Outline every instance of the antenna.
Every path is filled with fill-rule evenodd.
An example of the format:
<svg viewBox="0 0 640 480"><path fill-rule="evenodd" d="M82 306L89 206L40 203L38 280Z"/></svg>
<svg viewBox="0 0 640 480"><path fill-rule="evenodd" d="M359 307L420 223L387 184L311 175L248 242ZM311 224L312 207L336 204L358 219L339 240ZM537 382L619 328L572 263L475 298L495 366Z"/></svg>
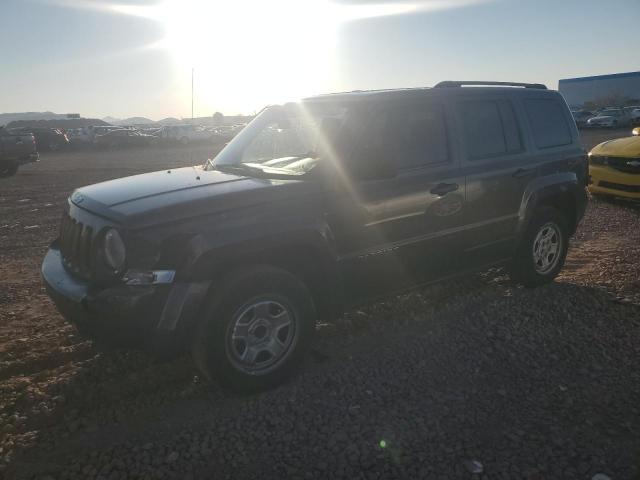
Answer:
<svg viewBox="0 0 640 480"><path fill-rule="evenodd" d="M193 122L194 116L194 69L192 66L191 91L191 119Z"/></svg>

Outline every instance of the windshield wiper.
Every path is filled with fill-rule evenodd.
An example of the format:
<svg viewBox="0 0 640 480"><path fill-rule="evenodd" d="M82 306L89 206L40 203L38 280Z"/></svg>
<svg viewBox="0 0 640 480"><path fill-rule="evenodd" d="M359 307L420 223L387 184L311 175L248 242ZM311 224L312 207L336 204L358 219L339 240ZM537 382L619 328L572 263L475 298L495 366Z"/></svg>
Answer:
<svg viewBox="0 0 640 480"><path fill-rule="evenodd" d="M256 174L263 177L266 176L266 172L262 169L257 167L241 163L239 164L229 164L215 165L212 163L213 168L218 171L225 172L247 174Z"/></svg>

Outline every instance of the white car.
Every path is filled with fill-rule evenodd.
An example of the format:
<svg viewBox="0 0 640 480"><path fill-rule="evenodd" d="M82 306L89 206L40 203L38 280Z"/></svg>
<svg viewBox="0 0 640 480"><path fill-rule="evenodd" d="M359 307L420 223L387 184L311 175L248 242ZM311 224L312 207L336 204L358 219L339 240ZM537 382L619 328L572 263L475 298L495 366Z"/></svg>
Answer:
<svg viewBox="0 0 640 480"><path fill-rule="evenodd" d="M593 117L587 120L587 126L594 127L616 128L619 127L631 125L631 118L624 109L606 109L599 112Z"/></svg>

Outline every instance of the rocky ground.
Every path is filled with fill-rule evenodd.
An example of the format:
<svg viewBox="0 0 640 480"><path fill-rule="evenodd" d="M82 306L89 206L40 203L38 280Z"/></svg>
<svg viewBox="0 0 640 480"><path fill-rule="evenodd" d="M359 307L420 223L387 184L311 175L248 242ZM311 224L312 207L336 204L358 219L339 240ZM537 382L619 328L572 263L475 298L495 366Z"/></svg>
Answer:
<svg viewBox="0 0 640 480"><path fill-rule="evenodd" d="M565 270L554 284L533 290L514 287L499 269L436 285L350 312L335 322L319 324L317 346L299 374L283 387L256 396L237 396L201 382L188 356L169 362L158 362L138 352L101 351L63 322L42 288L38 270L48 242L56 236L62 202L76 186L134 173L201 162L210 151L209 147L93 153L65 153L49 155L0 184L0 478L94 479L171 478L417 478L640 479L640 205L626 202L593 200L572 245ZM600 140L593 133L584 140L588 146Z"/></svg>

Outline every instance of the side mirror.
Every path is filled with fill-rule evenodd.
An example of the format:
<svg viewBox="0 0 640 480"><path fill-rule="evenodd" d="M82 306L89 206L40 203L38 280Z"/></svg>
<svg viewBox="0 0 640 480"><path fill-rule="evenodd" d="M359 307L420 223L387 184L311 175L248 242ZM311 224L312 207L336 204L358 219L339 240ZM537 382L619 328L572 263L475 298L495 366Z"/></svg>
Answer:
<svg viewBox="0 0 640 480"><path fill-rule="evenodd" d="M352 177L358 180L379 180L393 178L397 175L397 169L394 161L385 151L378 151L371 149L364 149L355 153L348 159L346 167Z"/></svg>

